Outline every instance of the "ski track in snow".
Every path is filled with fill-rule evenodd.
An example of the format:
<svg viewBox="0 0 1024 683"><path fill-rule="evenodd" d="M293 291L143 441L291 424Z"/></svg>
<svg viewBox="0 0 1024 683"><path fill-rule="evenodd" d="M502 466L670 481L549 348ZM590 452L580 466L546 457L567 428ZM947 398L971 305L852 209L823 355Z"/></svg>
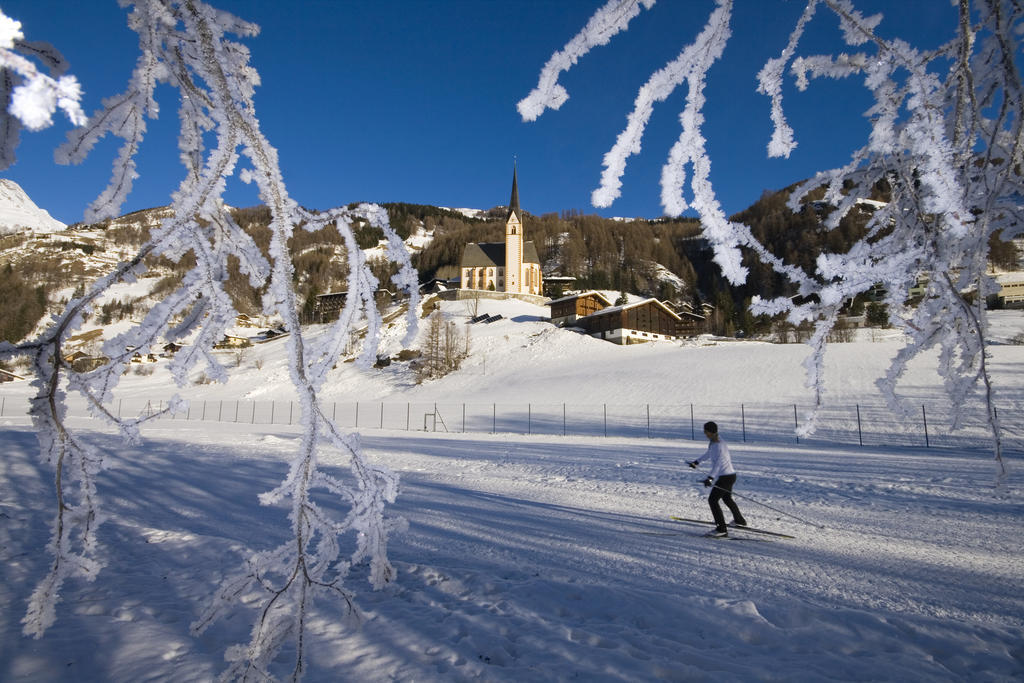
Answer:
<svg viewBox="0 0 1024 683"><path fill-rule="evenodd" d="M946 452L733 445L741 476L736 492L806 521L739 499L750 524L795 535L795 540L722 541L699 538L702 527L671 522L669 514L707 519L703 488L683 462L703 450L698 442L386 433L363 438L371 457L402 474L402 493L392 512L407 518L411 528L391 541L399 581L379 593L370 592L359 569L350 579L362 613L358 627L322 610L314 616L308 680L795 680L1018 680L1024 672L1024 571L1021 566L1021 477L1013 476L1006 499L992 496L990 463ZM145 447L125 448L113 436L94 432L91 438L117 452L100 488L110 517L99 533L111 562L94 584L70 583L55 627L39 642L18 635L22 606L41 568L48 476L35 462L30 430L12 425L2 433L7 457L3 468L3 634L0 675L5 680L205 680L217 674L224 646L244 639L249 616L240 613L194 640L187 631L219 579L252 550L284 540L284 510L260 507L254 498L281 478L295 434L193 427L153 430Z"/></svg>

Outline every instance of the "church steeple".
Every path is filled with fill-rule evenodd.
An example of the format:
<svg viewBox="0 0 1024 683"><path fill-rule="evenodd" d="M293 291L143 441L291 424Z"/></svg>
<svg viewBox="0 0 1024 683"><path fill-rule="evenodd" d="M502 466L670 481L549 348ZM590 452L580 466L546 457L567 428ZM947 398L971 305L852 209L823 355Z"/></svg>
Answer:
<svg viewBox="0 0 1024 683"><path fill-rule="evenodd" d="M514 168L512 185L511 196L509 203L508 212L506 218L506 222L513 212L514 212L521 222L522 220L522 213L520 207L517 183L517 169L514 163Z"/></svg>
<svg viewBox="0 0 1024 683"><path fill-rule="evenodd" d="M524 283L523 253L524 247L523 218L519 203L516 165L514 165L512 189L506 220L505 231L505 260L504 277L505 291L517 293L522 292Z"/></svg>

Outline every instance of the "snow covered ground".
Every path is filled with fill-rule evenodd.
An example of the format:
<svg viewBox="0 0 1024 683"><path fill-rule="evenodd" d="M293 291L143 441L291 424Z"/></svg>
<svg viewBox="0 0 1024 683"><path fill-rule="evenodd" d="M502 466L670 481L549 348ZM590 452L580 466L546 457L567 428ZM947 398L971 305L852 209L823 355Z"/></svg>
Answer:
<svg viewBox="0 0 1024 683"><path fill-rule="evenodd" d="M410 523L390 544L398 582L374 594L357 571L348 586L358 592L359 623L321 612L313 615L307 680L498 681L778 680L1017 681L1024 677L1024 479L1019 471L1020 450L1011 450L1009 480L1001 495L992 490L995 468L985 440L969 448L930 448L876 444L741 442L735 421L721 421L740 474L737 499L751 524L793 535L792 540L735 532L730 540L701 539L705 527L672 522L669 515L709 519L699 475L683 465L704 447L687 439L365 430L363 440L371 458L401 473L402 492L392 510ZM252 551L276 546L287 534L284 509L260 507L255 497L279 483L298 438L290 426L192 420L159 421L147 429L144 444L130 448L85 419L72 421L111 455L100 490L109 517L99 531L109 563L94 583L69 583L54 627L38 642L19 635L26 599L44 568L53 474L36 459L37 444L26 419L10 408L27 394L25 385L0 386L5 403L0 434L0 681L209 680L222 670L224 648L247 639L253 615L242 609L195 639L187 631L224 576ZM700 421L733 404L806 403L800 364L806 348L746 342L663 343L620 348L544 324L544 308L485 301L481 309L504 314L503 322L471 328L474 353L459 373L417 387L403 363L375 371L341 363L327 395L336 401L594 404L611 398L622 404L698 404ZM897 340L866 337L857 343L835 346L829 357L830 400L877 403L873 384L899 346ZM182 391L191 401L288 399L279 341L253 347L229 385L194 385ZM1024 347L1006 343L1024 331L1024 315L1009 312L994 317L992 358L1006 406L1021 405ZM151 374L128 374L121 393L129 400L170 396L166 372L158 362ZM926 358L907 374L907 391L914 400L938 400L941 388ZM1022 416L1011 406L1002 418L1019 433ZM444 304L449 316L466 315L463 303ZM330 468L346 466L326 455Z"/></svg>

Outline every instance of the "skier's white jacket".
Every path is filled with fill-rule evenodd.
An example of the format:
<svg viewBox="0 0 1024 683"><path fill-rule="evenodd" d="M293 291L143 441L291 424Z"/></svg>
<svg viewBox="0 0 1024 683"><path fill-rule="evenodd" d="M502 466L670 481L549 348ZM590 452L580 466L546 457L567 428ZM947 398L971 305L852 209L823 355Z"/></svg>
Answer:
<svg viewBox="0 0 1024 683"><path fill-rule="evenodd" d="M695 460L698 463L710 458L711 467L710 476L715 479L721 476L735 474L735 470L732 465L730 452L725 442L720 439L715 442L710 442L707 451Z"/></svg>

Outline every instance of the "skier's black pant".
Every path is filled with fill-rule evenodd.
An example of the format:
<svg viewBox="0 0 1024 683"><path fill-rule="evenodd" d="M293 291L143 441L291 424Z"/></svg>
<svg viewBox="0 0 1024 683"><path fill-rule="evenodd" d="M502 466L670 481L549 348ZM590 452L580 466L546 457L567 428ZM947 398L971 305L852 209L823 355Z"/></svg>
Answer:
<svg viewBox="0 0 1024 683"><path fill-rule="evenodd" d="M734 521L740 524L745 524L745 520L737 505L732 498L732 490L737 478L737 474L721 475L714 483L708 501L718 530L726 530L726 525L719 501L723 501L732 513Z"/></svg>

